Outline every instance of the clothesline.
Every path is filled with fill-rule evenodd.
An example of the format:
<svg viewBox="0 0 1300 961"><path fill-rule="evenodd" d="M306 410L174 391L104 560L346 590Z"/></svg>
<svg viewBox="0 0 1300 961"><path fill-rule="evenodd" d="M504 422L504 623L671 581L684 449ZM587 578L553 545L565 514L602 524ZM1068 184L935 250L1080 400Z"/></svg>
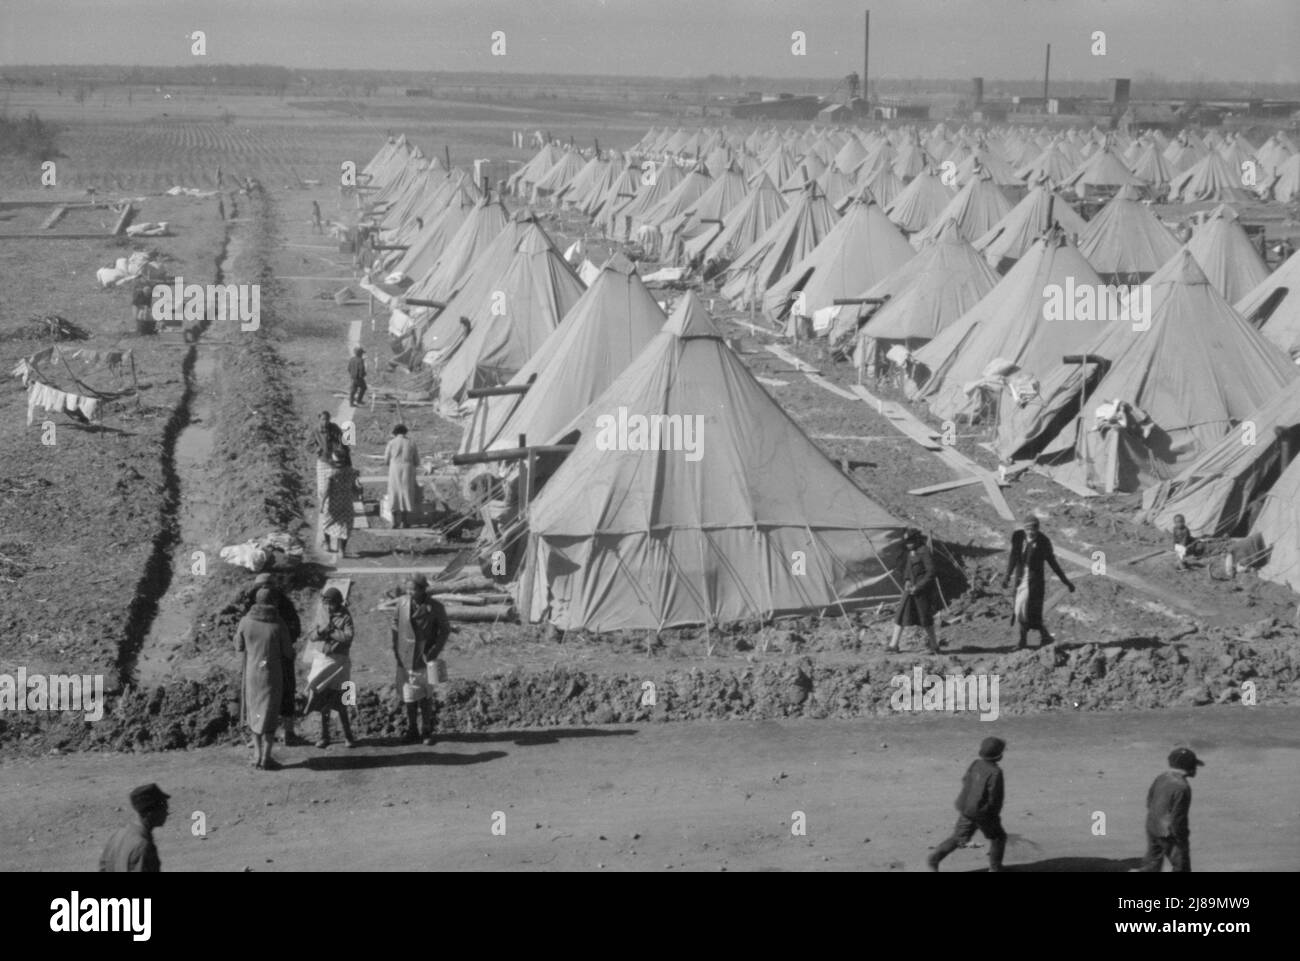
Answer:
<svg viewBox="0 0 1300 961"><path fill-rule="evenodd" d="M133 354L132 349L103 350L91 348L62 348L57 345L50 345L25 358L20 359L11 372L11 376L22 378L23 386L27 386L34 375L39 375L38 365L58 359L65 362L69 359L80 360L88 365L105 367L114 374L120 374L123 362L133 363Z"/></svg>
<svg viewBox="0 0 1300 961"><path fill-rule="evenodd" d="M34 380L28 385L28 406L27 425L33 426L35 410L39 407L48 412L60 412L79 415L89 422L97 422L99 417L100 399L69 393Z"/></svg>

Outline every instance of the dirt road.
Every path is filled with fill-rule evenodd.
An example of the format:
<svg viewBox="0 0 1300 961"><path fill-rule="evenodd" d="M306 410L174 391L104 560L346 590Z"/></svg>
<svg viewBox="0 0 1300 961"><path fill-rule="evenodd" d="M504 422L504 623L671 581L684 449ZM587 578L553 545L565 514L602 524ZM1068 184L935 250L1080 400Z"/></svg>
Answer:
<svg viewBox="0 0 1300 961"><path fill-rule="evenodd" d="M1194 868L1199 871L1297 870L1300 859L1300 710L1235 707L1155 712L1040 716L986 724L972 718L897 717L884 720L651 725L454 736L432 748L395 746L285 750L285 770L267 774L246 769L242 750L222 748L142 755L86 754L7 762L0 783L0 849L6 869L73 870L93 867L106 836L127 817L125 795L137 783L155 780L173 795L171 821L156 834L166 871L403 870L923 870L923 858L953 825L952 799L981 738L995 732L1006 739L1008 863L1015 870L1121 871L1142 853L1145 791L1174 742L1190 743L1208 763L1194 783L1192 834ZM985 848L954 852L944 870L983 870ZM197 811L206 815L207 838L193 836ZM805 814L806 836L792 834L794 812ZM1097 812L1105 813L1105 835L1093 835Z"/></svg>

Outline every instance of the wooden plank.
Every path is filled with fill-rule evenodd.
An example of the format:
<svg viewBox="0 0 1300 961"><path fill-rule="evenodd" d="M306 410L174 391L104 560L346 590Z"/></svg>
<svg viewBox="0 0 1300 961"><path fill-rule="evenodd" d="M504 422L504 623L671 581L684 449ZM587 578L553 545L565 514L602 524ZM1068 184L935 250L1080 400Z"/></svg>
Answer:
<svg viewBox="0 0 1300 961"><path fill-rule="evenodd" d="M742 326L757 334L773 337L779 336L780 332L771 328L761 328L737 318L732 318L727 321Z"/></svg>
<svg viewBox="0 0 1300 961"><path fill-rule="evenodd" d="M910 490L906 493L913 495L921 496L982 483L982 478L975 476L970 476Z"/></svg>
<svg viewBox="0 0 1300 961"><path fill-rule="evenodd" d="M48 217L41 224L41 229L50 229L62 218L68 209L66 205L60 205L55 207Z"/></svg>
<svg viewBox="0 0 1300 961"><path fill-rule="evenodd" d="M839 396L851 400L857 400L856 395L849 391L836 385L817 375L809 373L804 373L808 380Z"/></svg>
<svg viewBox="0 0 1300 961"><path fill-rule="evenodd" d="M819 373L818 369L811 366L778 344L763 345L765 349L801 372L810 372L815 374Z"/></svg>
<svg viewBox="0 0 1300 961"><path fill-rule="evenodd" d="M356 529L369 529L370 525L364 502L360 501L353 501L354 519L353 524Z"/></svg>
<svg viewBox="0 0 1300 961"><path fill-rule="evenodd" d="M1116 570L1119 565L1107 565L1105 576L1154 597L1159 600L1200 617L1208 618L1214 616L1217 612L1173 594L1166 588L1153 584L1134 574ZM1094 563L1091 559L1062 547L1054 545L1055 553L1061 558L1082 569L1091 570Z"/></svg>
<svg viewBox="0 0 1300 961"><path fill-rule="evenodd" d="M437 569L430 567L414 567L405 566L401 567L339 567L333 569L333 575L355 577L365 575L405 575L424 574L432 583L441 572Z"/></svg>
<svg viewBox="0 0 1300 961"><path fill-rule="evenodd" d="M121 236L125 231L127 227L133 219L137 211L133 204L128 203L122 213L115 225L111 233L115 236Z"/></svg>
<svg viewBox="0 0 1300 961"><path fill-rule="evenodd" d="M996 477L984 471L981 478L987 494L988 499L998 513L1003 519L1013 521L1017 518L1006 501L997 482Z"/></svg>
<svg viewBox="0 0 1300 961"><path fill-rule="evenodd" d="M273 279L287 281L314 281L319 280L335 282L353 282L356 278L350 277L316 276L288 275L277 275Z"/></svg>
<svg viewBox="0 0 1300 961"><path fill-rule="evenodd" d="M1166 554L1174 554L1171 549L1162 547L1122 561L1121 564L1128 566L1132 566L1161 555Z"/></svg>

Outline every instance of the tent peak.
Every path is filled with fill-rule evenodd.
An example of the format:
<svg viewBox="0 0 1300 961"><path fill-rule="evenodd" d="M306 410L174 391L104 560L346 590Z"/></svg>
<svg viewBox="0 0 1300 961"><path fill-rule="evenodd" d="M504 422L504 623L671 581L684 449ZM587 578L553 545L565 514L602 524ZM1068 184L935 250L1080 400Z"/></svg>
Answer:
<svg viewBox="0 0 1300 961"><path fill-rule="evenodd" d="M695 291L687 291L675 306L663 329L682 339L691 338L708 338L721 339L721 335Z"/></svg>

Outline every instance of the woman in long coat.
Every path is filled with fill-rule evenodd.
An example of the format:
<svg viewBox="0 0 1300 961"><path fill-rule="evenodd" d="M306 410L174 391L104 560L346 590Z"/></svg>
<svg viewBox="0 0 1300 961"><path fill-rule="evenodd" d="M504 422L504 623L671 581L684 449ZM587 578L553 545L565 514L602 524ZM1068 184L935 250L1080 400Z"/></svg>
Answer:
<svg viewBox="0 0 1300 961"><path fill-rule="evenodd" d="M235 633L235 650L244 654L241 708L241 719L253 734L255 755L249 764L261 770L278 770L280 766L271 756L271 747L279 720L284 682L282 660L293 658L293 649L288 629L281 618L268 589L262 588L257 591L254 605L241 620Z"/></svg>
<svg viewBox="0 0 1300 961"><path fill-rule="evenodd" d="M407 514L416 510L420 502L419 489L416 479L416 468L419 462L419 453L414 443L407 435L406 425L399 424L392 429L392 437L385 447L385 460L388 470L388 482L387 491L393 520L392 525L394 529L407 527Z"/></svg>

